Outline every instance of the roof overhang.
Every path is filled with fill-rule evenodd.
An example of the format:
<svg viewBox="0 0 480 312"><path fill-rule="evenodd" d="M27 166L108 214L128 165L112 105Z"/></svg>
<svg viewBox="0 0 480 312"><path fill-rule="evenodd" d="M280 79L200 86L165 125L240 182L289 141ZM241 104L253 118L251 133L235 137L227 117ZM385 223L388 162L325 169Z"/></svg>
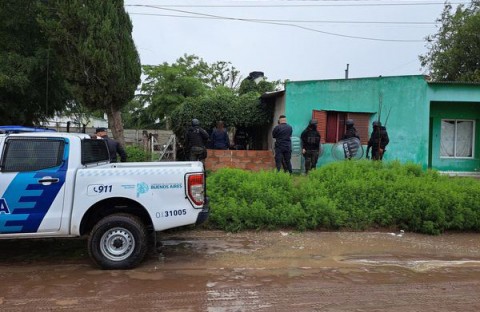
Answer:
<svg viewBox="0 0 480 312"><path fill-rule="evenodd" d="M265 93L260 96L261 99L268 99L277 98L283 96L285 94L285 90L279 90L281 91L277 91L267 92Z"/></svg>

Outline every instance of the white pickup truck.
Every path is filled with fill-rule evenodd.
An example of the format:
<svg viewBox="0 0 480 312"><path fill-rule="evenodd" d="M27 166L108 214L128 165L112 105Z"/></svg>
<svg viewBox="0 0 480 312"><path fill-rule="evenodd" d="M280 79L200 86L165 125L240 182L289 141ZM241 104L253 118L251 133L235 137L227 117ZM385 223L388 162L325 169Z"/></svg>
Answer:
<svg viewBox="0 0 480 312"><path fill-rule="evenodd" d="M108 149L104 140L95 140L84 134L41 132L39 133L0 134L0 237L5 239L88 236L88 251L93 261L102 269L126 269L135 267L143 260L151 243L155 243L156 232L192 224L200 224L206 220L209 212L205 192L205 176L203 164L198 162L109 163Z"/></svg>

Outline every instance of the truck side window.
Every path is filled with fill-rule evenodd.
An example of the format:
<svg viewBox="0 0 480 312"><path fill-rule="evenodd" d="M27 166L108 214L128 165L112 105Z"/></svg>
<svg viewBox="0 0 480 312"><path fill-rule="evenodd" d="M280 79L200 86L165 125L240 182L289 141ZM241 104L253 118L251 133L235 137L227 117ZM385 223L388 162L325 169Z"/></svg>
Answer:
<svg viewBox="0 0 480 312"><path fill-rule="evenodd" d="M65 144L65 140L59 139L33 138L10 138L5 143L5 148L1 166L1 172L13 172L36 171L61 165L63 158Z"/></svg>
<svg viewBox="0 0 480 312"><path fill-rule="evenodd" d="M108 148L105 140L101 139L83 139L82 142L82 154L81 161L83 165L102 162L108 161L110 160Z"/></svg>

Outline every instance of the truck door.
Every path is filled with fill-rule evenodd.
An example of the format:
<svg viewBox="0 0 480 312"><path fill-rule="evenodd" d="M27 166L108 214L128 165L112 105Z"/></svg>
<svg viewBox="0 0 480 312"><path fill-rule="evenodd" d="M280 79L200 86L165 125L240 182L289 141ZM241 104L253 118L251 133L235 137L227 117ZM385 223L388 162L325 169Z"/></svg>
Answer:
<svg viewBox="0 0 480 312"><path fill-rule="evenodd" d="M68 165L68 139L60 138L20 137L6 137L0 164L0 233L21 233L54 232L60 229L65 190L64 184Z"/></svg>

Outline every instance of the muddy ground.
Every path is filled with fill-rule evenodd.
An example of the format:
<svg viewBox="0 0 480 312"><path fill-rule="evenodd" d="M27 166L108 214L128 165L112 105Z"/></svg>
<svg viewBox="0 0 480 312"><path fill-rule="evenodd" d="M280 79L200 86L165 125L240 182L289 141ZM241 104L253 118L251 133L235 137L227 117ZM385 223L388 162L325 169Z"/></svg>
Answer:
<svg viewBox="0 0 480 312"><path fill-rule="evenodd" d="M126 271L104 271L93 267L86 253L86 240L74 240L0 241L0 311L209 311L213 312L236 311L422 311L480 311L480 234L446 234L439 236L429 236L407 233L383 233L311 232L301 233L281 231L269 232L247 232L235 234L213 231L185 230L161 236L164 246L160 254L151 253L141 267Z"/></svg>

